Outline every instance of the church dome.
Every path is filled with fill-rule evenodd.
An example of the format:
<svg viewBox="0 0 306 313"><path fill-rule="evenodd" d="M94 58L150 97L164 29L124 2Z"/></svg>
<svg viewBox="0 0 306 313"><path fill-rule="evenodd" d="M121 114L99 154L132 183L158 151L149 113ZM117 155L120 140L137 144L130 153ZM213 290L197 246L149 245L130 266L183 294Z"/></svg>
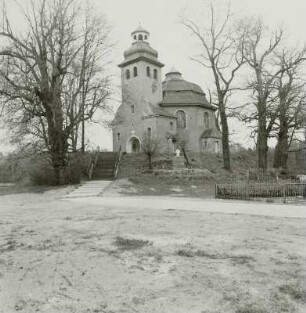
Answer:
<svg viewBox="0 0 306 313"><path fill-rule="evenodd" d="M126 58L134 54L141 53L146 53L156 58L158 57L158 53L157 50L153 49L149 44L143 41L144 42L134 42L130 48L124 52L124 57Z"/></svg>
<svg viewBox="0 0 306 313"><path fill-rule="evenodd" d="M196 106L202 106L211 109L216 110L216 108L207 102L206 96L204 92L201 87L196 84L187 81L183 79L182 75L179 71L173 68L166 74L166 78L163 82L163 101L159 104L164 107L169 106L177 106L181 105Z"/></svg>
<svg viewBox="0 0 306 313"><path fill-rule="evenodd" d="M182 74L177 70L173 68L166 74L166 78L163 83L163 91L191 91L199 93L205 95L201 87L193 83L187 81L182 78Z"/></svg>

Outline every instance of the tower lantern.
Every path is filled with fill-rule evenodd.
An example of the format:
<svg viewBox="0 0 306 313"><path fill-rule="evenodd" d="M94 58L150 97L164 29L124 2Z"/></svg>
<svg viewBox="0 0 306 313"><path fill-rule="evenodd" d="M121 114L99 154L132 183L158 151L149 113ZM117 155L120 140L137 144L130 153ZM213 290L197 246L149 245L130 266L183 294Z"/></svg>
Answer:
<svg viewBox="0 0 306 313"><path fill-rule="evenodd" d="M133 41L133 45L134 43L143 42L148 43L148 41L150 33L139 25L139 27L134 31L131 34Z"/></svg>

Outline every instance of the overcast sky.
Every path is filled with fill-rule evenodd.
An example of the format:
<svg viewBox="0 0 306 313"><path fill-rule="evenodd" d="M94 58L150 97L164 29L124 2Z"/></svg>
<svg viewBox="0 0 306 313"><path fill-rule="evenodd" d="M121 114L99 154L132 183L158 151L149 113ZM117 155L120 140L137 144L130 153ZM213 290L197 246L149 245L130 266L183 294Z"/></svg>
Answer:
<svg viewBox="0 0 306 313"><path fill-rule="evenodd" d="M111 37L116 44L112 54L112 63L110 67L111 72L114 77L114 84L118 85L120 72L117 66L123 59L123 51L127 49L131 43L130 33L140 24L150 32L150 43L152 47L158 50L160 61L165 64L163 75L173 66L180 70L186 80L199 84L206 91L211 84L211 76L189 58L198 53L196 43L186 28L178 22L182 14L192 19L198 20L207 17L203 5L204 0L92 0L97 9L97 13L105 16L112 27ZM283 23L287 31L289 43L303 42L305 37L305 0L232 0L231 5L234 12L239 16L261 16L270 27L274 28ZM111 131L105 131L102 127L96 126L89 133L90 140L96 145L110 149L112 148ZM237 127L237 122L231 123L234 134L231 139L249 146L248 134L243 126ZM14 15L17 25L19 20L13 1L9 0L7 6L10 16ZM228 0L212 1L221 8L227 6ZM3 132L0 132L0 152L6 145L2 142L4 138ZM24 3L28 0L23 0L19 3Z"/></svg>

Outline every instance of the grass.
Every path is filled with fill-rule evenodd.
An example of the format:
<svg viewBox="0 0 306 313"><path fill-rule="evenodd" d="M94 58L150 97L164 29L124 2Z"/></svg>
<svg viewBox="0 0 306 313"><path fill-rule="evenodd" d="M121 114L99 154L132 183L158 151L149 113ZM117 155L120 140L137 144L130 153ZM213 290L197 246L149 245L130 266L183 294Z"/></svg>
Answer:
<svg viewBox="0 0 306 313"><path fill-rule="evenodd" d="M270 313L270 310L267 309L257 304L247 304L241 307L236 310L236 313Z"/></svg>
<svg viewBox="0 0 306 313"><path fill-rule="evenodd" d="M115 239L114 244L121 250L134 250L143 248L145 246L152 245L152 242L148 241L149 240L136 239L132 239L119 236L118 235Z"/></svg>
<svg viewBox="0 0 306 313"><path fill-rule="evenodd" d="M250 256L240 255L234 255L222 254L212 253L202 250L197 250L193 248L188 244L176 250L176 255L186 257L204 257L206 258L218 260L223 259L231 259L240 264L244 264L249 262L255 260L254 258Z"/></svg>
<svg viewBox="0 0 306 313"><path fill-rule="evenodd" d="M47 192L45 191L55 190L63 187L44 186L25 186L13 185L9 185L7 186L0 186L0 196L7 195L15 194L28 193L33 193L37 194Z"/></svg>
<svg viewBox="0 0 306 313"><path fill-rule="evenodd" d="M180 256L187 257L194 257L195 255L193 251L187 248L183 248L178 250L177 250L176 254Z"/></svg>
<svg viewBox="0 0 306 313"><path fill-rule="evenodd" d="M297 284L293 285L283 285L279 287L279 291L283 293L287 294L294 300L300 301L305 303L306 301L306 290L305 290L300 286Z"/></svg>

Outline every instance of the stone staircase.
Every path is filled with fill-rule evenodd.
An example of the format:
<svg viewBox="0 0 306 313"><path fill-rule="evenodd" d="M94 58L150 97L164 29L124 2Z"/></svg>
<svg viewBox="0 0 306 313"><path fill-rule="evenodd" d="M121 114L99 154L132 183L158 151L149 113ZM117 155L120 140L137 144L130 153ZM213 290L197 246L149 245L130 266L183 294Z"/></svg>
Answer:
<svg viewBox="0 0 306 313"><path fill-rule="evenodd" d="M90 181L86 182L78 186L67 195L62 198L66 199L73 198L92 197L95 197L101 195L102 195L103 191L112 183L112 180L98 180L94 181Z"/></svg>
<svg viewBox="0 0 306 313"><path fill-rule="evenodd" d="M69 198L92 197L98 196L102 194L104 190L108 187L115 178L115 168L117 160L118 153L110 152L98 152L97 159L92 172L91 181L85 182L78 186L67 195L63 198L69 199Z"/></svg>
<svg viewBox="0 0 306 313"><path fill-rule="evenodd" d="M97 161L93 170L91 180L113 180L114 178L116 162L117 161L118 153L112 152L99 152L98 155Z"/></svg>

